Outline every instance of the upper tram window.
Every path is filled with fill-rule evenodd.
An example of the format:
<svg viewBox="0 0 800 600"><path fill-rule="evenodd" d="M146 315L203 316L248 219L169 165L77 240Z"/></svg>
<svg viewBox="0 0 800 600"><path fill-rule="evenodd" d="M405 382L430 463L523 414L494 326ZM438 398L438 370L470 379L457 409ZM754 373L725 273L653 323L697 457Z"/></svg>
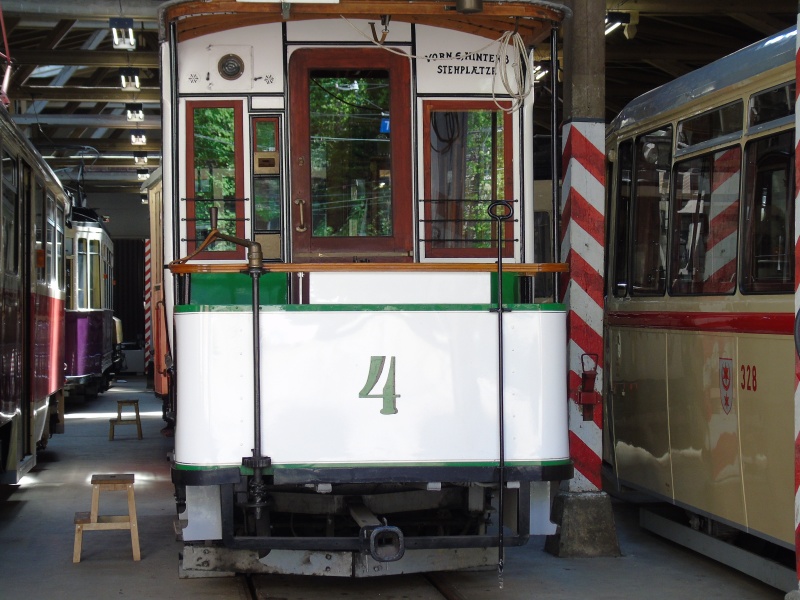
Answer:
<svg viewBox="0 0 800 600"><path fill-rule="evenodd" d="M311 176L311 236L318 238L345 237L387 237L393 234L391 158L390 99L390 79L388 70L315 70L310 72L309 113Z"/></svg>
<svg viewBox="0 0 800 600"><path fill-rule="evenodd" d="M636 295L663 295L665 291L665 274L668 230L670 181L672 148L672 126L665 126L659 129L640 136L636 140L634 151L633 172L634 176L631 218L631 294Z"/></svg>
<svg viewBox="0 0 800 600"><path fill-rule="evenodd" d="M187 128L189 135L187 146L187 210L187 229L188 247L190 251L199 246L211 231L210 210L212 206L218 208L218 228L220 232L240 238L244 238L244 210L242 194L243 167L241 154L242 144L242 107L240 102L187 102ZM240 257L244 252L230 242L218 240L206 250L215 253L215 259Z"/></svg>
<svg viewBox="0 0 800 600"><path fill-rule="evenodd" d="M45 230L45 208L46 198L44 186L39 180L36 180L34 185L35 235L36 261L36 280L40 283L44 283L46 279L45 262L44 258L45 248L44 234Z"/></svg>
<svg viewBox="0 0 800 600"><path fill-rule="evenodd" d="M735 292L738 230L740 173L741 167L741 148L737 146L676 163L674 173L674 192L670 273L671 281L670 291L673 295L696 294L729 294Z"/></svg>
<svg viewBox="0 0 800 600"><path fill-rule="evenodd" d="M57 285L60 290L65 290L65 262L64 258L65 222L65 217L64 208L58 204L56 211L56 245Z"/></svg>
<svg viewBox="0 0 800 600"><path fill-rule="evenodd" d="M252 185L253 207L253 222L256 241L261 243L265 259L279 259L281 255L280 233L281 229L281 167L279 141L279 119L260 117L254 119L252 124L253 146L253 180Z"/></svg>
<svg viewBox="0 0 800 600"><path fill-rule="evenodd" d="M794 292L794 162L793 158L794 132L790 130L779 134L759 139L748 144L745 149L745 163L746 173L744 199L745 206L743 271L741 288L744 293L773 292Z"/></svg>
<svg viewBox="0 0 800 600"><path fill-rule="evenodd" d="M56 268L57 264L54 260L55 240L55 199L49 194L47 194L46 201L46 222L45 239L46 243L45 248L45 279L48 284L52 283L56 278Z"/></svg>
<svg viewBox="0 0 800 600"><path fill-rule="evenodd" d="M709 111L696 116L680 121L678 125L677 146L679 150L704 143L728 135L743 131L743 117L744 111L743 102L740 100Z"/></svg>
<svg viewBox="0 0 800 600"><path fill-rule="evenodd" d="M751 127L785 117L793 116L795 111L795 93L796 85L794 81L752 95L749 102L749 123Z"/></svg>
<svg viewBox="0 0 800 600"><path fill-rule="evenodd" d="M79 237L77 240L77 273L75 279L75 292L77 301L73 308L79 309L84 308L88 308L87 297L88 261L88 246L86 237Z"/></svg>
<svg viewBox="0 0 800 600"><path fill-rule="evenodd" d="M613 240L609 240L613 249L613 280L614 284L612 292L615 297L625 297L628 292L629 273L628 248L630 211L632 195L633 140L625 140L619 144L617 165L616 196L617 201L614 216L614 235Z"/></svg>
<svg viewBox="0 0 800 600"><path fill-rule="evenodd" d="M4 150L2 152L2 222L3 246L2 251L5 271L10 274L19 274L19 268L19 197L17 183L17 164L15 159Z"/></svg>
<svg viewBox="0 0 800 600"><path fill-rule="evenodd" d="M102 299L103 289L103 271L101 267L100 241L96 239L89 239L89 246L89 307L94 309L103 307Z"/></svg>
<svg viewBox="0 0 800 600"><path fill-rule="evenodd" d="M426 198L424 210L426 251L427 257L477 257L496 256L498 244L503 246L504 255L513 255L513 226L511 220L505 221L501 232L488 213L488 207L493 201L513 199L511 114L501 110L493 103L480 102L430 101L424 103L425 178Z"/></svg>

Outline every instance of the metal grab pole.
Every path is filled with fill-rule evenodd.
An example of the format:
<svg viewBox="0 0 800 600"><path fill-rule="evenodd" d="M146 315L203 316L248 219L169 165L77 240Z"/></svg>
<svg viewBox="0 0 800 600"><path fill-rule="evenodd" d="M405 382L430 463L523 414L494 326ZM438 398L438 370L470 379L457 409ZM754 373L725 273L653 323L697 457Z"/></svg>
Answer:
<svg viewBox="0 0 800 600"><path fill-rule="evenodd" d="M504 567L504 533L503 529L504 507L505 465L504 420L504 391L503 314L504 310L503 305L503 231L502 222L509 219L513 216L513 205L507 201L494 201L488 207L489 216L496 221L498 254L497 259L497 300L498 328L498 405L499 427L498 513L498 574L500 578L500 587L502 588L502 578Z"/></svg>

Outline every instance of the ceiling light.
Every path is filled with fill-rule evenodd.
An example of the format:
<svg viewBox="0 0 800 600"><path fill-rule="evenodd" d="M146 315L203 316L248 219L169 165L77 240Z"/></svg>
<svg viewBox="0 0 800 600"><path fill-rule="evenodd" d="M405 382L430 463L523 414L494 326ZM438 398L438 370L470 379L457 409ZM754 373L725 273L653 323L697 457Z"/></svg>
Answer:
<svg viewBox="0 0 800 600"><path fill-rule="evenodd" d="M126 106L127 121L144 121L143 105L140 103L127 103Z"/></svg>
<svg viewBox="0 0 800 600"><path fill-rule="evenodd" d="M134 155L134 160L135 164L147 164L148 159L147 154L146 152L134 152L133 157Z"/></svg>
<svg viewBox="0 0 800 600"><path fill-rule="evenodd" d="M605 35L607 35L621 26L621 25L630 23L630 14L622 12L607 12L605 19Z"/></svg>
<svg viewBox="0 0 800 600"><path fill-rule="evenodd" d="M147 180L149 177L149 171L146 169L137 169L137 176L138 180L143 181Z"/></svg>
<svg viewBox="0 0 800 600"><path fill-rule="evenodd" d="M134 130L131 134L131 145L145 145L147 142L146 136L143 130Z"/></svg>
<svg viewBox="0 0 800 600"><path fill-rule="evenodd" d="M133 19L127 18L109 18L109 24L113 38L112 44L115 49L134 50L136 47L136 41L133 28Z"/></svg>
<svg viewBox="0 0 800 600"><path fill-rule="evenodd" d="M149 203L149 199L148 194L144 193L140 194L141 204L146 205L150 204Z"/></svg>
<svg viewBox="0 0 800 600"><path fill-rule="evenodd" d="M121 85L123 89L140 89L139 68L120 68L119 73L120 73Z"/></svg>

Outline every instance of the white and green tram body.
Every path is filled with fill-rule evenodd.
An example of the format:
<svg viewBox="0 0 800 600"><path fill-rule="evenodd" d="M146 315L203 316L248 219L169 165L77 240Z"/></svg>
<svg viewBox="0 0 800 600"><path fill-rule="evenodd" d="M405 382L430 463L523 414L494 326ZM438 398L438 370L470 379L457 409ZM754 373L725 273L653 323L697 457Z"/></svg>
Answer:
<svg viewBox="0 0 800 600"><path fill-rule="evenodd" d="M391 161L376 155L368 167L375 180L352 179L345 193L360 203L365 189L391 194L392 225L383 231L352 212L343 236L331 209L322 218L309 198L332 169L312 148L308 190L301 176L309 166L297 130L307 126L298 116L297 73L323 80L338 56L380 58L389 51L374 42L367 19L353 17L354 1L337 4L347 20L323 7L317 17L291 18L311 5L290 4L282 16L268 18L246 3L249 16L234 26L207 17L196 30L190 17L217 3L179 2L163 8L164 115L163 213L152 215L164 231L164 263L172 268L164 283L176 410L173 476L180 508L183 572L188 576L225 572L295 573L360 577L495 565L503 546L525 545L531 535L555 532L549 518L552 493L573 471L568 442L566 374L566 310L530 276L544 260L534 252L536 213L532 163L532 97L511 113L498 109L513 103L495 76L493 41L426 18L424 12L446 5L432 0L419 4L420 16L410 16L406 3L384 2L393 57L385 62L390 86L402 86L401 100L391 99L391 130L381 128L378 141L392 140ZM480 187L495 189L514 213L486 217L498 239L471 246L465 239L436 243L457 229L434 221L427 119L438 111L488 110L504 137L492 136L493 174ZM221 107L235 115L231 143L239 154L222 183L210 173L221 166L202 163L196 114ZM239 240L261 244L263 272L232 246L216 254L199 245L217 221L201 228L203 196L235 183L235 200L221 198L220 230ZM507 10L553 14L553 3L511 2ZM533 19L502 19L502 29L532 28ZM276 195L259 208L259 194L267 188ZM313 65L296 71L293 55ZM258 314L253 315L253 289L260 294ZM430 117L431 129L449 119ZM497 276L499 251L506 271ZM262 146L263 131L275 139Z"/></svg>

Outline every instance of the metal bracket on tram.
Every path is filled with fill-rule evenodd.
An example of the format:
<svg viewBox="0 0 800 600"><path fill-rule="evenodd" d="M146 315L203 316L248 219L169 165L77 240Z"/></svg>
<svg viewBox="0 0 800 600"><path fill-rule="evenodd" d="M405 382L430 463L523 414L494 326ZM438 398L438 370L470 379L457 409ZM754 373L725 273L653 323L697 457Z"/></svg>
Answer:
<svg viewBox="0 0 800 600"><path fill-rule="evenodd" d="M348 507L350 514L360 527L359 538L362 552L367 553L377 562L392 562L401 559L405 552L404 535L398 527L388 525L385 519L382 523L365 505L358 503L351 503Z"/></svg>

